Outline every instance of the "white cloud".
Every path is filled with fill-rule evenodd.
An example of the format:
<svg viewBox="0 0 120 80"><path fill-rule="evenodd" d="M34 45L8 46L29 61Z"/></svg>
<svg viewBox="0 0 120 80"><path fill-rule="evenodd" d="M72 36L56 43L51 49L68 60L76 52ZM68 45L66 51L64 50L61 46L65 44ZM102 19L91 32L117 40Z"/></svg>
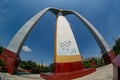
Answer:
<svg viewBox="0 0 120 80"><path fill-rule="evenodd" d="M23 46L22 49L23 51L27 52L31 52L31 49L27 46Z"/></svg>

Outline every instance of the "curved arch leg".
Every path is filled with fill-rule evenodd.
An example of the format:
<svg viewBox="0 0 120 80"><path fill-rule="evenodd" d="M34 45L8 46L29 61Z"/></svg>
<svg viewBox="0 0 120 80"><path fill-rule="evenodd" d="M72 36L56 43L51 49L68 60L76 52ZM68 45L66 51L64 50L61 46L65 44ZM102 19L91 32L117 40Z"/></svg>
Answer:
<svg viewBox="0 0 120 80"><path fill-rule="evenodd" d="M35 25L39 20L49 9L50 8L47 8L41 11L30 19L30 20L25 23L16 34L11 41L7 47L7 49L11 51L17 53L15 54L19 54L24 43L28 35L31 31Z"/></svg>
<svg viewBox="0 0 120 80"><path fill-rule="evenodd" d="M7 68L7 72L11 74L13 74L17 68L18 66L19 58L19 54L24 43L27 37L35 25L39 20L47 11L51 11L55 14L59 13L57 12L59 11L53 8L45 8L45 9L41 11L34 16L28 21L23 25L13 38L7 47L7 49L4 49L2 55L0 55L0 58L4 60L5 64L5 68Z"/></svg>
<svg viewBox="0 0 120 80"><path fill-rule="evenodd" d="M90 31L92 35L95 39L101 50L101 52L103 56L102 56L104 60L105 64L107 64L111 63L112 60L115 56L113 51L112 51L107 43L103 37L97 29L86 19L81 15L78 13L74 11L65 10L64 12L63 10L63 15L74 14L76 16L85 24L86 28Z"/></svg>

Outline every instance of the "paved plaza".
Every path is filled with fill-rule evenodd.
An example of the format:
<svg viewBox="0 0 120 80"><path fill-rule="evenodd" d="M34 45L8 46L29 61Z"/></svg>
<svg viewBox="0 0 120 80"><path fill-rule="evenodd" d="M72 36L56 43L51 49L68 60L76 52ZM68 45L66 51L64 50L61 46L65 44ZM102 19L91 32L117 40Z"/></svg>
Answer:
<svg viewBox="0 0 120 80"><path fill-rule="evenodd" d="M113 69L112 64L109 64L109 65L98 68L97 67L97 71L91 74L80 78L79 78L73 80L112 80L113 78ZM41 78L40 79L40 74L35 74L25 73L27 74L23 73L22 75L22 73L14 75L12 75L5 73L0 73L1 79L2 80L45 80Z"/></svg>
<svg viewBox="0 0 120 80"><path fill-rule="evenodd" d="M40 79L40 74L28 74L30 73L24 74L20 74L12 75L5 73L0 73L0 75L1 77L2 75L1 80L45 80L41 78Z"/></svg>
<svg viewBox="0 0 120 80"><path fill-rule="evenodd" d="M73 80L113 80L113 68L112 64L109 64L109 65L98 68L97 67L97 71L89 75L85 76L81 78L75 79Z"/></svg>

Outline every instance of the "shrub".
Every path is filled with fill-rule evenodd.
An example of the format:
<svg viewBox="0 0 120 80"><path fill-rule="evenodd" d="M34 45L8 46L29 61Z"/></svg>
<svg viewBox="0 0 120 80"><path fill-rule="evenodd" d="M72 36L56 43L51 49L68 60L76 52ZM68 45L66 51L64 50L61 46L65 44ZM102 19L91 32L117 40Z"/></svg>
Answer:
<svg viewBox="0 0 120 80"><path fill-rule="evenodd" d="M116 55L120 54L120 38L119 38L115 40L115 46L114 44L113 49Z"/></svg>
<svg viewBox="0 0 120 80"><path fill-rule="evenodd" d="M91 68L91 66L90 61L84 61L83 64L84 67L87 68Z"/></svg>
<svg viewBox="0 0 120 80"><path fill-rule="evenodd" d="M0 55L2 53L3 49L4 48L0 46Z"/></svg>
<svg viewBox="0 0 120 80"><path fill-rule="evenodd" d="M4 62L1 58L0 61L0 66L4 66Z"/></svg>

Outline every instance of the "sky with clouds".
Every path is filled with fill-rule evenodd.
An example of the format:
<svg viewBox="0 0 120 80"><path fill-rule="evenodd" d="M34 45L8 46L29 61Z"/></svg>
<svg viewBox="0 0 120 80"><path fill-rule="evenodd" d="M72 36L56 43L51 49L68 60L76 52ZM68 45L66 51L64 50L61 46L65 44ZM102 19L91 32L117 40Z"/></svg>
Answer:
<svg viewBox="0 0 120 80"><path fill-rule="evenodd" d="M0 44L6 47L15 34L21 27L27 21L33 16L40 11L47 7L54 7L63 9L67 9L74 10L81 14L93 24L103 36L110 46L112 48L114 41L120 34L120 0L11 0L1 0L0 3ZM20 54L20 56L22 60L26 60L30 59L38 63L42 63L40 62L42 61L47 64L53 62L54 50L54 38L55 28L56 18L53 13L49 12L47 12L35 26L29 35L26 41ZM97 56L101 56L101 51L95 40L92 36L90 32L88 30L74 15L68 15L66 17L70 24L74 34L80 50L81 55L85 57Z"/></svg>

